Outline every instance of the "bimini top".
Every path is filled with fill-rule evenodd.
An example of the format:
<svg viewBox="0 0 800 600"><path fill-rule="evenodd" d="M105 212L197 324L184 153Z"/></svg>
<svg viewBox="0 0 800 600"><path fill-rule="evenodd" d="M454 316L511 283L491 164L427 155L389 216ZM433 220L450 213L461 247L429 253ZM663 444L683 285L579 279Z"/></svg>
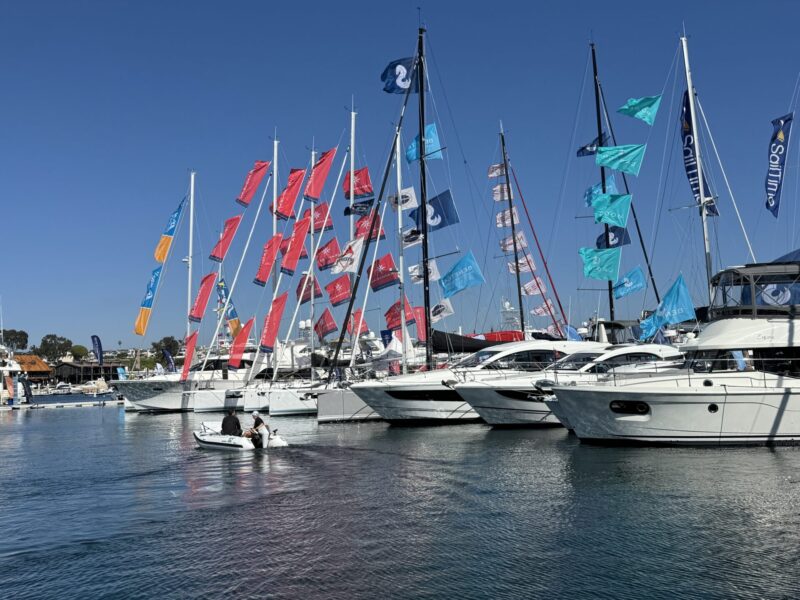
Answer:
<svg viewBox="0 0 800 600"><path fill-rule="evenodd" d="M772 263L758 263L728 268L715 275L712 280L713 299L709 309L709 320L732 317L773 317L778 316L793 317L800 312L800 262L776 262Z"/></svg>

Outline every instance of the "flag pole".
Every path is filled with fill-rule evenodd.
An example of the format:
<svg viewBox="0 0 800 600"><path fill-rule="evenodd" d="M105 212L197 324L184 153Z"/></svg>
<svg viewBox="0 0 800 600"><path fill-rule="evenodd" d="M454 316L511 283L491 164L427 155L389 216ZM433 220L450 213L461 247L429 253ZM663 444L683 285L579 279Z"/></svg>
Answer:
<svg viewBox="0 0 800 600"><path fill-rule="evenodd" d="M191 321L189 317L192 307L192 271L193 249L194 204L195 202L195 180L196 172L192 170L190 174L189 205L189 228L187 266L187 316L186 337L188 338L191 334Z"/></svg>
<svg viewBox="0 0 800 600"><path fill-rule="evenodd" d="M403 375L408 373L408 361L406 349L406 345L408 342L408 334L406 324L406 312L404 282L404 273L405 269L404 262L403 232L402 211L402 195L401 150L401 140L399 134L395 141L395 149L397 200L397 228L399 245L398 252L399 288L401 315L401 331L403 336L401 362Z"/></svg>
<svg viewBox="0 0 800 600"><path fill-rule="evenodd" d="M425 29L421 26L418 31L417 76L419 103L419 142L420 194L420 209L419 214L421 223L422 243L422 262L424 305L426 338L425 342L426 358L426 365L429 370L433 368L432 329L431 318L430 291L428 233L427 210L427 189L425 159L425 75L424 52L424 39Z"/></svg>
<svg viewBox="0 0 800 600"><path fill-rule="evenodd" d="M525 326L524 309L522 295L522 288L518 252L518 245L516 237L516 229L514 221L513 205L510 181L511 178L505 141L505 137L501 120L500 125L500 137L505 177L505 187L507 198L512 240L514 252L514 260L519 308L520 330L522 334L522 339L525 340Z"/></svg>

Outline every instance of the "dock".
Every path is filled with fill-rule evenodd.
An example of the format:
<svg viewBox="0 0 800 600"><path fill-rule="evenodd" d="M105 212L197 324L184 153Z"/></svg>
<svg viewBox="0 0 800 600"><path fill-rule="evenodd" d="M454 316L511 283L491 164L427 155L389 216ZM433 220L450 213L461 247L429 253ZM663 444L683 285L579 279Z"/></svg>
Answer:
<svg viewBox="0 0 800 600"><path fill-rule="evenodd" d="M4 405L0 406L0 412L6 411L19 410L47 409L62 408L84 408L93 407L116 406L124 406L124 400L99 400L101 401L81 402L47 403L45 404L29 403L9 405Z"/></svg>

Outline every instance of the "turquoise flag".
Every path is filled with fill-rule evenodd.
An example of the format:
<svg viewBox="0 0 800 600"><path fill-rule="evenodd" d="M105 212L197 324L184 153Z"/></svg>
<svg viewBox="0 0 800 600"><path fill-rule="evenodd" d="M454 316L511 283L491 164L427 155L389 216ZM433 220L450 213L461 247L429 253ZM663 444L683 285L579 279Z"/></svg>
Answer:
<svg viewBox="0 0 800 600"><path fill-rule="evenodd" d="M601 147L597 149L596 158L596 164L599 166L604 166L636 176L638 176L644 156L646 148L646 144L640 145L628 145Z"/></svg>
<svg viewBox="0 0 800 600"><path fill-rule="evenodd" d="M595 223L605 223L609 225L621 227L626 227L631 204L631 195L603 194L599 194L593 203Z"/></svg>
<svg viewBox="0 0 800 600"><path fill-rule="evenodd" d="M620 107L616 112L639 119L652 126L656 117L657 112L659 108L662 96L659 95L655 96L648 96L640 98L629 98L624 106Z"/></svg>
<svg viewBox="0 0 800 600"><path fill-rule="evenodd" d="M641 266L638 266L624 275L613 287L613 295L615 299L619 299L637 291L645 288L646 284L645 280L645 276Z"/></svg>
<svg viewBox="0 0 800 600"><path fill-rule="evenodd" d="M442 151L437 130L435 123L425 125L425 159L443 159ZM419 160L419 135L417 135L412 142L406 149L406 159L408 163Z"/></svg>
<svg viewBox="0 0 800 600"><path fill-rule="evenodd" d="M598 196L603 193L602 188L602 181L590 187L585 191L584 196L585 203L587 207L592 207L594 199ZM613 172L606 179L606 193L611 194L617 194L618 190Z"/></svg>
<svg viewBox="0 0 800 600"><path fill-rule="evenodd" d="M446 299L467 288L483 284L485 281L478 264L470 250L467 255L462 258L446 273L442 275L438 281L444 297Z"/></svg>
<svg viewBox="0 0 800 600"><path fill-rule="evenodd" d="M584 276L588 278L594 279L614 281L618 280L619 267L621 252L621 248L601 249L588 248L584 247L579 249L579 253L583 261Z"/></svg>
<svg viewBox="0 0 800 600"><path fill-rule="evenodd" d="M653 336L663 325L678 323L695 319L696 317L691 296L681 273L668 291L653 314L640 322L642 333L640 340L645 340Z"/></svg>

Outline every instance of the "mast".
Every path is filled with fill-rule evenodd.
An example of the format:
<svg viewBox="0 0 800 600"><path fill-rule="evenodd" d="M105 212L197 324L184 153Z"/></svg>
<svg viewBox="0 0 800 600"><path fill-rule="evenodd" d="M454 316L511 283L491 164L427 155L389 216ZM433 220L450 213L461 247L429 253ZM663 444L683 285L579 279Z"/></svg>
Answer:
<svg viewBox="0 0 800 600"><path fill-rule="evenodd" d="M273 185L273 192L272 196L273 200L272 205L272 236L274 237L277 233L277 209L278 187L278 151L279 141L276 135L273 141L273 161L272 165ZM277 271L277 261L275 261L275 265L273 265L272 282L273 292L276 292L276 279L275 275Z"/></svg>
<svg viewBox="0 0 800 600"><path fill-rule="evenodd" d="M707 217L707 203L710 199L706 198L704 193L705 189L700 147L695 108L695 91L692 81L688 51L688 40L685 35L680 38L683 52L685 72L692 130L694 137L694 146L698 177L699 210L702 223L705 262L708 284L709 303L711 299L711 282L713 271Z"/></svg>
<svg viewBox="0 0 800 600"><path fill-rule="evenodd" d="M521 278L518 253L518 246L516 236L516 230L513 215L513 209L510 180L510 172L503 128L501 121L500 126L500 137L505 176L505 186L508 203L509 217L511 225L511 232L514 251L514 259L516 278L520 325L523 341L525 338L525 327L524 312L522 296Z"/></svg>
<svg viewBox="0 0 800 600"><path fill-rule="evenodd" d="M194 213L195 191L195 181L196 171L190 171L189 209L189 236L188 241L187 272L187 317L186 337L188 338L191 334L191 321L187 318L191 313L192 305L192 275L193 243Z"/></svg>
<svg viewBox="0 0 800 600"><path fill-rule="evenodd" d="M420 216L422 231L422 262L424 303L426 338L425 344L426 354L426 365L429 370L433 368L432 334L430 296L430 282L428 266L429 260L427 211L427 193L425 159L425 100L424 39L425 29L421 26L418 31L417 74L419 105L419 145L420 191Z"/></svg>
<svg viewBox="0 0 800 600"><path fill-rule="evenodd" d="M310 381L313 386L314 380L313 355L314 353L314 333L313 329L314 315L315 286L314 273L314 257L310 256L308 271L306 277L306 285L311 285L310 306L309 312L310 324L310 355L312 362L310 370ZM310 202L310 240L311 254L315 255L314 235L315 201ZM312 176L316 158L316 153L312 146L311 157L311 170ZM322 230L324 231L324 221Z"/></svg>
<svg viewBox="0 0 800 600"><path fill-rule="evenodd" d="M598 148L603 145L603 135L601 113L600 88L597 64L595 43L590 43L592 58L595 100ZM615 313L613 291L613 282L609 280L607 284L608 290L609 314L610 320L614 321ZM606 194L606 180L605 169L602 165L600 169L602 194ZM608 224L604 224L604 236L606 248L610 247L610 230Z"/></svg>
<svg viewBox="0 0 800 600"><path fill-rule="evenodd" d="M406 347L408 341L406 323L406 312L404 282L404 252L403 241L402 202L401 143L400 136L398 135L395 142L396 183L397 189L397 226L399 246L398 251L399 287L399 297L401 312L401 328L403 340L401 362L403 375L408 372L408 365Z"/></svg>
<svg viewBox="0 0 800 600"><path fill-rule="evenodd" d="M351 117L350 140L350 170L349 175L350 191L348 200L349 200L350 213L349 218L349 240L354 239L354 217L352 212L355 184L355 139L356 113L354 109L354 101L351 100Z"/></svg>

